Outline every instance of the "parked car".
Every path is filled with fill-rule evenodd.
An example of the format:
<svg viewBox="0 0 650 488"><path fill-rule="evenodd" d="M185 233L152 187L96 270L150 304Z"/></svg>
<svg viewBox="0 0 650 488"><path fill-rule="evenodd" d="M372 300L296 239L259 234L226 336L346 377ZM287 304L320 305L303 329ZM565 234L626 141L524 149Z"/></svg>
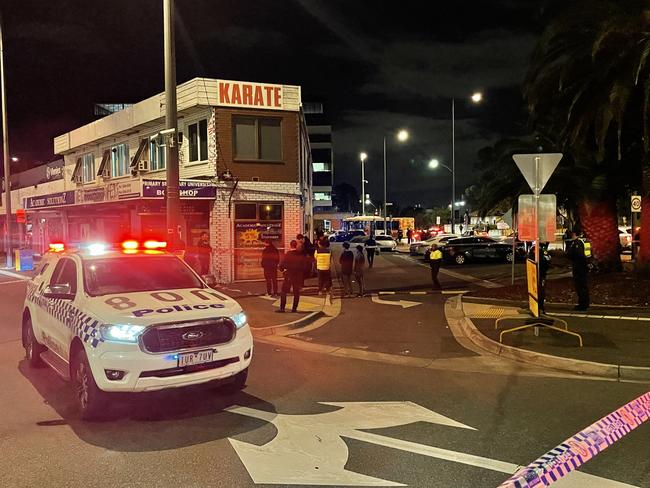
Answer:
<svg viewBox="0 0 650 488"><path fill-rule="evenodd" d="M329 242L345 242L350 241L353 237L360 236L365 236L365 232L362 230L354 230L350 231L337 231L337 233L329 238Z"/></svg>
<svg viewBox="0 0 650 488"><path fill-rule="evenodd" d="M432 244L436 244L440 247L444 246L448 240L453 239L459 236L452 234L441 234L441 235L425 240L427 241L412 243L409 249L410 254L414 256L419 255L426 255L430 248Z"/></svg>
<svg viewBox="0 0 650 488"><path fill-rule="evenodd" d="M450 239L442 249L443 253L443 257L446 261L453 262L460 265L473 261L477 262L482 261L503 261L512 262L513 256L512 247L507 244L498 242L491 238L480 236L474 236L472 237L463 237L455 239ZM516 258L521 258L525 256L525 249L522 253L519 249L516 249Z"/></svg>
<svg viewBox="0 0 650 488"><path fill-rule="evenodd" d="M364 235L360 235L352 238L349 241L350 244L359 244L364 245L365 243L369 238L369 237Z"/></svg>
<svg viewBox="0 0 650 488"><path fill-rule="evenodd" d="M392 236L384 235L376 235L375 238L379 251L393 251L397 247L397 243Z"/></svg>

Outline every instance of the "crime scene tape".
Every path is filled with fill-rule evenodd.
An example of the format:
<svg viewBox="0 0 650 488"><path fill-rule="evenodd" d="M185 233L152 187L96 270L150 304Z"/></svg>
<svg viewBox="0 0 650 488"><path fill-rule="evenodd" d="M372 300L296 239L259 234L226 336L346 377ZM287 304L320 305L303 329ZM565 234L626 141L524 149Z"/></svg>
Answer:
<svg viewBox="0 0 650 488"><path fill-rule="evenodd" d="M645 422L650 418L650 391L604 417L551 450L529 465L516 472L513 476L497 488L539 488L546 487L570 473Z"/></svg>

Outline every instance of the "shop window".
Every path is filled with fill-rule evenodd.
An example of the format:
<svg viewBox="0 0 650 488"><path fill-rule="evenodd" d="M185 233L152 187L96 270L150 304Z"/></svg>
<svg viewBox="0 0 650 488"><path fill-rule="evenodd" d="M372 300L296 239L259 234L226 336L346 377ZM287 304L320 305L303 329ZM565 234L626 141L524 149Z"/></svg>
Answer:
<svg viewBox="0 0 650 488"><path fill-rule="evenodd" d="M95 159L93 153L83 154L82 159L81 169L82 179L83 183L87 183L95 181Z"/></svg>
<svg viewBox="0 0 650 488"><path fill-rule="evenodd" d="M149 140L149 161L150 165L149 167L150 171L164 170L166 167L166 147L158 144L156 136L152 136Z"/></svg>
<svg viewBox="0 0 650 488"><path fill-rule="evenodd" d="M239 220L257 220L257 204L253 203L239 203L235 205L235 218Z"/></svg>
<svg viewBox="0 0 650 488"><path fill-rule="evenodd" d="M235 159L242 160L282 161L282 149L281 120L277 118L265 118L235 117L233 126Z"/></svg>
<svg viewBox="0 0 650 488"><path fill-rule="evenodd" d="M260 221L275 221L282 220L282 204L261 204L259 207L259 211Z"/></svg>
<svg viewBox="0 0 650 488"><path fill-rule="evenodd" d="M314 162L313 165L313 171L316 172L330 172L331 170L331 165L330 163L320 162Z"/></svg>
<svg viewBox="0 0 650 488"><path fill-rule="evenodd" d="M189 148L189 157L188 161L191 162L206 161L208 158L208 145L207 124L207 120L204 119L196 123L187 126Z"/></svg>
<svg viewBox="0 0 650 488"><path fill-rule="evenodd" d="M115 178L129 174L129 149L127 144L119 144L111 147L111 176Z"/></svg>

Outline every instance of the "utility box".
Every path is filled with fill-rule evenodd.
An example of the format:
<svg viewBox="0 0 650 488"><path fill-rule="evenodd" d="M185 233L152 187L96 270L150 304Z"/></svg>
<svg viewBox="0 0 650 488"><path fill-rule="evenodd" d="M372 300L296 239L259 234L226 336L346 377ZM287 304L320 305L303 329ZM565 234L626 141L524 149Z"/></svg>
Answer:
<svg viewBox="0 0 650 488"><path fill-rule="evenodd" d="M34 269L33 250L31 249L16 249L15 252L15 266L17 271L30 271Z"/></svg>

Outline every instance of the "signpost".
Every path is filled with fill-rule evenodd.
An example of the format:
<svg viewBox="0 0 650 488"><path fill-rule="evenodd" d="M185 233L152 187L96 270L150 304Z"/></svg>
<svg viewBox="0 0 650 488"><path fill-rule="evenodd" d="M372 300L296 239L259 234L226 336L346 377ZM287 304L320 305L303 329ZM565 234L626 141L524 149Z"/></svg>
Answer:
<svg viewBox="0 0 650 488"><path fill-rule="evenodd" d="M631 198L631 212L634 213L641 213L642 197L639 195L632 195Z"/></svg>

